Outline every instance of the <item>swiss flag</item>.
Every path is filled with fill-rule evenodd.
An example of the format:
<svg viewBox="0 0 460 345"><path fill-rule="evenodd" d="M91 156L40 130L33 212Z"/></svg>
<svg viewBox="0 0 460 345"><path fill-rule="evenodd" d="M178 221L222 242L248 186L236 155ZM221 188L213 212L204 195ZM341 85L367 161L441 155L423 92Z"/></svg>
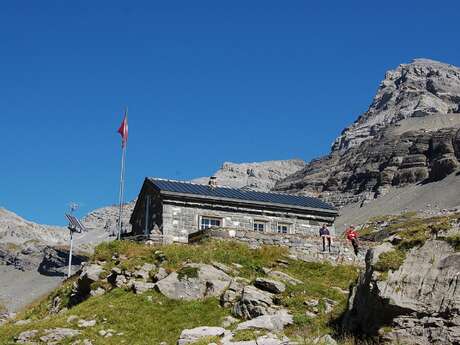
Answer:
<svg viewBox="0 0 460 345"><path fill-rule="evenodd" d="M122 138L122 146L123 148L126 144L128 139L128 118L126 112L123 119L123 120L118 130L118 134L119 132Z"/></svg>

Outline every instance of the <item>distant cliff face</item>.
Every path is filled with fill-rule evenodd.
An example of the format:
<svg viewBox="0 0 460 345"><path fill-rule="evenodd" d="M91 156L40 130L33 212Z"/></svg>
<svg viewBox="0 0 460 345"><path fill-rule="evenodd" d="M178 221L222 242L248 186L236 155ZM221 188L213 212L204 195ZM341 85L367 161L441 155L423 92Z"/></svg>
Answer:
<svg viewBox="0 0 460 345"><path fill-rule="evenodd" d="M298 171L305 167L305 163L303 160L293 159L291 160L281 160L250 163L237 163L225 162L219 170L214 175L217 179L217 185L239 188L247 187L256 190L267 191L273 188L277 182ZM209 179L206 177L193 180L192 182L207 184Z"/></svg>
<svg viewBox="0 0 460 345"><path fill-rule="evenodd" d="M27 243L45 243L53 245L60 245L66 243L68 238L68 234L63 227L41 225L24 219L12 212L3 208L0 208L0 239L2 243L9 243L12 245L23 246Z"/></svg>
<svg viewBox="0 0 460 345"><path fill-rule="evenodd" d="M442 179L460 168L460 68L429 60L419 59L410 64L399 66L396 70L387 72L368 111L361 115L355 123L346 129L336 140L329 155L313 161L308 164L301 170L277 183L273 189L281 191L315 195L334 203L338 206L367 199L371 199L386 193L390 188L403 186L423 181L427 182Z"/></svg>

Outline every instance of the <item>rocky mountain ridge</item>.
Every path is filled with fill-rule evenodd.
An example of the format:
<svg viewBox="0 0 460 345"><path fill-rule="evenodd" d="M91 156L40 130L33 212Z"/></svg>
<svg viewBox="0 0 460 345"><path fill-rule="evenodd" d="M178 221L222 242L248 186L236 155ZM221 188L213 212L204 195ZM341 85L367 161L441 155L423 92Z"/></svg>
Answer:
<svg viewBox="0 0 460 345"><path fill-rule="evenodd" d="M345 129L335 141L333 145L332 151L343 151L353 147L359 146L362 142L376 137L381 130L404 119L415 117L422 117L455 113L460 113L460 69L455 66L428 59L415 59L412 63L399 65L395 70L391 70L386 73L368 110L360 116L352 125Z"/></svg>
<svg viewBox="0 0 460 345"><path fill-rule="evenodd" d="M418 59L410 64L401 65L395 70L387 72L368 111L361 115L355 123L346 129L335 141L330 154L310 162L301 170L276 183L274 190L318 196L339 206L375 198L386 193L392 188L405 186L411 184L439 180L457 171L460 166L460 88L460 68L425 59Z"/></svg>
<svg viewBox="0 0 460 345"><path fill-rule="evenodd" d="M298 159L291 159L289 160L277 160L260 162L246 163L240 163L224 162L221 168L212 175L216 177L218 185L239 188L249 188L254 190L267 191L273 188L277 182L298 171L305 167L306 163L302 160ZM192 182L204 184L208 184L209 176L192 180Z"/></svg>
<svg viewBox="0 0 460 345"><path fill-rule="evenodd" d="M22 271L37 271L42 274L47 275L64 275L64 271L68 262L69 238L69 232L65 227L42 225L26 220L14 213L0 207L0 264L10 266ZM74 243L75 255L74 264L79 265L85 257L78 254L82 252L91 252L92 248L99 243L107 238L109 234L103 227L95 223L96 214L98 214L97 210L89 214L83 223L91 229L88 232L74 235Z"/></svg>

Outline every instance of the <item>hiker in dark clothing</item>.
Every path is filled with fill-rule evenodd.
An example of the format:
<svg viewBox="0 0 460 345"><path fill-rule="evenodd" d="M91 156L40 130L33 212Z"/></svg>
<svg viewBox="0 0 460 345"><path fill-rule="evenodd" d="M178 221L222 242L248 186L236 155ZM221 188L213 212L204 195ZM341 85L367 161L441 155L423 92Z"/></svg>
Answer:
<svg viewBox="0 0 460 345"><path fill-rule="evenodd" d="M323 252L327 251L326 250L326 239L328 243L328 249L330 253L331 251L331 239L330 232L325 223L319 230L319 235L321 236L322 240L323 248Z"/></svg>

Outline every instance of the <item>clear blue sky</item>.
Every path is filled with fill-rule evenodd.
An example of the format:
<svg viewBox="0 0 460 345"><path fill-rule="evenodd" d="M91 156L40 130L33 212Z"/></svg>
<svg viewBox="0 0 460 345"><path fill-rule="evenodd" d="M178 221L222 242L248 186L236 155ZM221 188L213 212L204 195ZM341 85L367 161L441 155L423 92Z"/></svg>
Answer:
<svg viewBox="0 0 460 345"><path fill-rule="evenodd" d="M116 131L121 121L123 106L128 105L130 134L127 158L127 198L135 198L145 176L185 179L212 174L225 161L239 162L294 158L311 159L328 152L331 143L341 130L367 108L386 70L417 57L425 57L460 65L460 48L459 1L238 1L3 1L0 12L0 139L2 148L0 170L0 205L34 221L51 224L64 224L63 214L69 201L82 203L81 215L94 208L117 202L120 155L120 139Z"/></svg>

